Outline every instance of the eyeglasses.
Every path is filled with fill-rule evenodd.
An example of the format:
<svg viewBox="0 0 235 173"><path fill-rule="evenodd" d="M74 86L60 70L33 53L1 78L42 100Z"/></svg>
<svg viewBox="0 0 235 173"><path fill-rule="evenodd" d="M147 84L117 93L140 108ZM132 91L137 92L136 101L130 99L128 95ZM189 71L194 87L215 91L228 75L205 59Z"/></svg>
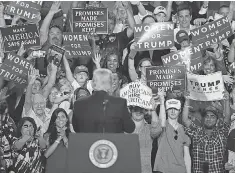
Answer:
<svg viewBox="0 0 235 173"><path fill-rule="evenodd" d="M26 128L33 128L33 125L24 124L23 127Z"/></svg>
<svg viewBox="0 0 235 173"><path fill-rule="evenodd" d="M177 140L178 138L178 131L176 130L174 130L175 134L174 139Z"/></svg>

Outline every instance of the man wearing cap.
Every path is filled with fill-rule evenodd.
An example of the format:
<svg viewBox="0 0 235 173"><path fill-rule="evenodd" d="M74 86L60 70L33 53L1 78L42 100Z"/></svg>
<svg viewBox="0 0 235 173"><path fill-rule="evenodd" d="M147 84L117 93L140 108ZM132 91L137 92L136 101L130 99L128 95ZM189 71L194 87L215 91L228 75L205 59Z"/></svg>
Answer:
<svg viewBox="0 0 235 173"><path fill-rule="evenodd" d="M226 147L230 124L230 118L229 97L227 93L225 96L225 116L222 122L218 119L220 119L219 113L216 109L211 106L206 107L202 112L202 126L198 126L193 122L189 120L188 116L189 112L188 110L189 104L189 100L187 96L186 97L183 114L183 122L185 126L186 133L191 137L193 150L192 152L193 159L192 157L193 164L192 169L194 173L225 173L224 160Z"/></svg>
<svg viewBox="0 0 235 173"><path fill-rule="evenodd" d="M165 22L166 20L167 13L166 8L162 6L157 6L159 7L156 7L153 13L154 17L156 20L156 22Z"/></svg>
<svg viewBox="0 0 235 173"><path fill-rule="evenodd" d="M177 42L180 44L181 48L181 50L183 50L188 47L190 46L190 39L188 34L185 30L181 30L177 32L176 37Z"/></svg>
<svg viewBox="0 0 235 173"><path fill-rule="evenodd" d="M68 61L66 57L63 57L63 60L66 73L66 77L73 87L74 91L78 88L83 87L87 88L88 89L91 94L92 92L91 81L89 79L89 72L87 67L83 65L77 66L74 71L74 74L72 74Z"/></svg>
<svg viewBox="0 0 235 173"><path fill-rule="evenodd" d="M156 157L154 166L154 170L158 173L191 173L191 159L189 151L190 140L188 136L185 134L184 129L182 125L178 123L178 118L181 112L181 101L174 99L170 99L166 101L165 106L164 104L165 100L163 92L159 94L160 98L160 111L166 111L166 113L160 114L160 120L158 124L162 128L158 128L159 130L156 137L158 137L158 151ZM166 120L166 114L169 117Z"/></svg>

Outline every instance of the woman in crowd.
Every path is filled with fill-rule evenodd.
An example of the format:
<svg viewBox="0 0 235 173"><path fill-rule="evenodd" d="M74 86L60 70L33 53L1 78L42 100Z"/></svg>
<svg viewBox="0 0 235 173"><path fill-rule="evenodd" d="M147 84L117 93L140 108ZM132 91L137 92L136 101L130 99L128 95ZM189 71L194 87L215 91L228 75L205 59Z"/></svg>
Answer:
<svg viewBox="0 0 235 173"><path fill-rule="evenodd" d="M43 138L42 137L38 137L36 124L33 118L29 117L23 117L19 123L17 130L17 137L13 143L13 150L15 150L15 155L13 165L10 172L13 173L43 173L45 168L45 160L43 154L46 144Z"/></svg>
<svg viewBox="0 0 235 173"><path fill-rule="evenodd" d="M106 56L105 57L104 64L104 68L106 68L110 70L114 73L118 71L119 71L120 66L119 64L120 60L119 62L119 57L117 53L116 49L110 49L112 50L108 51Z"/></svg>
<svg viewBox="0 0 235 173"><path fill-rule="evenodd" d="M47 149L44 154L44 155L47 159L46 169L46 173L55 172L62 173L67 172L67 168L66 164L67 164L68 141L70 129L69 126L69 119L67 114L65 110L61 108L58 108L53 112L49 126L49 127L44 137L46 141L47 145Z"/></svg>

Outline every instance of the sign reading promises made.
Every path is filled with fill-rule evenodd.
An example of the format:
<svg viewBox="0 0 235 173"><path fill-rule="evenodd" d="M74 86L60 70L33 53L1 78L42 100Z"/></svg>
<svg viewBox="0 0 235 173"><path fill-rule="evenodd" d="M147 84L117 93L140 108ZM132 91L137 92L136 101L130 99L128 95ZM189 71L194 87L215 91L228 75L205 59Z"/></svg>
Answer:
<svg viewBox="0 0 235 173"><path fill-rule="evenodd" d="M147 67L146 70L147 85L152 89L153 93L158 93L159 89L161 90L168 91L169 89L171 92L174 86L178 87L182 90L186 89L185 88L185 83L186 71L185 66L181 66L176 65L178 66L157 66Z"/></svg>
<svg viewBox="0 0 235 173"><path fill-rule="evenodd" d="M158 23L146 24L136 25L136 27L134 29L134 35L137 45L136 49L140 51L147 50L166 49L167 49L174 46L174 27L173 23L169 22L164 22L162 23Z"/></svg>
<svg viewBox="0 0 235 173"><path fill-rule="evenodd" d="M77 8L73 8L72 23L73 21L73 32L79 32L88 33L93 32L99 34L107 34L108 32L108 9L106 8L85 9Z"/></svg>

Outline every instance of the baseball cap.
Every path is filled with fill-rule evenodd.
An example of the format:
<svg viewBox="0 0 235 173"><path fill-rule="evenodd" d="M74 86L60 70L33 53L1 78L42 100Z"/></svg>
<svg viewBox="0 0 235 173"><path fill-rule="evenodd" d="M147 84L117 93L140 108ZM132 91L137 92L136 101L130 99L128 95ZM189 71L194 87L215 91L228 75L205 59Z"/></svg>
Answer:
<svg viewBox="0 0 235 173"><path fill-rule="evenodd" d="M166 8L162 6L157 6L159 7L156 7L153 13L156 15L159 13L164 13L166 16L167 14Z"/></svg>
<svg viewBox="0 0 235 173"><path fill-rule="evenodd" d="M169 108L174 108L178 110L182 109L181 108L181 102L178 100L174 99L170 99L166 101L166 110L171 109Z"/></svg>
<svg viewBox="0 0 235 173"><path fill-rule="evenodd" d="M187 32L183 30L181 30L177 32L176 37L177 42L180 43L185 40L189 40L189 36Z"/></svg>
<svg viewBox="0 0 235 173"><path fill-rule="evenodd" d="M77 66L74 71L74 75L81 72L86 72L89 76L89 72L87 67L83 65L79 65L81 66Z"/></svg>

